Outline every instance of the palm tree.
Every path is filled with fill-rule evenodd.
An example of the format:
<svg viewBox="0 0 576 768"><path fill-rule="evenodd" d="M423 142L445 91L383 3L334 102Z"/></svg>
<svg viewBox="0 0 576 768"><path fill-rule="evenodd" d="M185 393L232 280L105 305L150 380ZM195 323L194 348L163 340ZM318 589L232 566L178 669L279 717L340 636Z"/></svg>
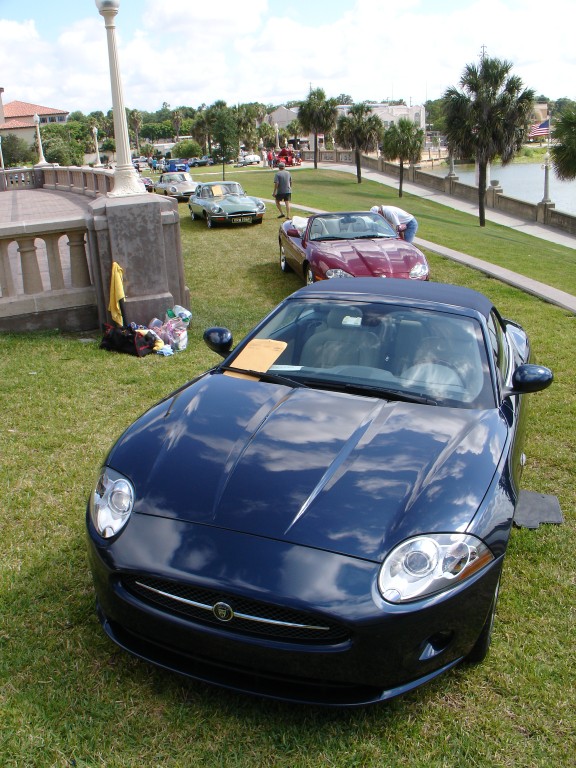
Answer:
<svg viewBox="0 0 576 768"><path fill-rule="evenodd" d="M564 180L572 180L576 178L576 108L568 108L563 111L561 115L554 124L553 132L554 144L551 148L551 155L555 172L559 179Z"/></svg>
<svg viewBox="0 0 576 768"><path fill-rule="evenodd" d="M345 148L354 149L358 183L361 184L361 152L367 152L376 147L381 139L384 127L380 118L372 112L372 108L363 102L351 106L347 114L341 115L338 120L336 132L336 142Z"/></svg>
<svg viewBox="0 0 576 768"><path fill-rule="evenodd" d="M382 145L382 155L387 160L393 160L398 159L400 164L399 197L403 196L404 162L415 163L420 159L425 140L424 131L407 118L400 118L397 123L391 125L384 133Z"/></svg>
<svg viewBox="0 0 576 768"><path fill-rule="evenodd" d="M321 133L327 134L334 130L338 116L337 103L335 99L327 99L323 89L319 88L314 90L311 90L306 100L302 102L298 114L298 118L305 133L314 133L314 168L317 169L318 147L318 134Z"/></svg>
<svg viewBox="0 0 576 768"><path fill-rule="evenodd" d="M485 226L485 199L488 164L499 156L503 166L511 161L526 139L535 96L534 90L524 89L522 81L518 76L510 75L512 63L494 58L483 57L478 65L466 65L460 80L460 90L455 87L448 88L443 97L446 120L446 133L448 148L454 157L475 158L479 172L478 190L480 226Z"/></svg>
<svg viewBox="0 0 576 768"><path fill-rule="evenodd" d="M134 132L136 148L138 156L140 156L139 134L142 126L142 115L137 109L133 109L128 112L128 122L129 126L132 130Z"/></svg>
<svg viewBox="0 0 576 768"><path fill-rule="evenodd" d="M171 121L175 136L176 144L179 140L181 126L184 119L184 115L181 109L174 109L171 114Z"/></svg>

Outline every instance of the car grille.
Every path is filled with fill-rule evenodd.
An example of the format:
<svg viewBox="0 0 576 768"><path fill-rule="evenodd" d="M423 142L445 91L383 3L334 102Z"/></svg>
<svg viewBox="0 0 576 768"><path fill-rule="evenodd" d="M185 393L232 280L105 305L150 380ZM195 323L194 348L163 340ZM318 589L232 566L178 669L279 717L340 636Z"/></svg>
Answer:
<svg viewBox="0 0 576 768"><path fill-rule="evenodd" d="M294 642L320 644L333 644L347 641L350 635L344 628L308 613L238 596L227 595L213 590L145 576L129 576L122 579L122 584L128 591L147 603L159 606L173 614L184 615L198 623L241 634Z"/></svg>

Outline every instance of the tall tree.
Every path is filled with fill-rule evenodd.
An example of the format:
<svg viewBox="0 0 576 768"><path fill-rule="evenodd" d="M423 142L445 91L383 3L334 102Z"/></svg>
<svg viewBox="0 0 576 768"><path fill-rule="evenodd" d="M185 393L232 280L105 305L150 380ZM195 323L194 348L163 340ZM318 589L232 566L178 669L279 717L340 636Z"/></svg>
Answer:
<svg viewBox="0 0 576 768"><path fill-rule="evenodd" d="M181 109L174 109L171 114L171 121L174 132L175 140L177 142L179 141L180 131L184 117L184 115Z"/></svg>
<svg viewBox="0 0 576 768"><path fill-rule="evenodd" d="M5 167L18 166L33 162L35 158L35 154L33 150L25 140L13 134L5 134L2 139L2 150Z"/></svg>
<svg viewBox="0 0 576 768"><path fill-rule="evenodd" d="M228 161L234 159L237 155L239 138L237 121L235 111L226 106L225 102L220 102L219 106L214 106L213 113L213 137L219 148L218 150L222 160L222 178L225 179L225 166Z"/></svg>
<svg viewBox="0 0 576 768"><path fill-rule="evenodd" d="M133 109L128 111L128 124L134 134L135 140L136 150L139 157L140 155L140 130L142 126L142 115L137 109Z"/></svg>
<svg viewBox="0 0 576 768"><path fill-rule="evenodd" d="M568 108L567 106L552 127L554 142L551 148L551 153L554 170L559 179L564 180L572 180L576 178L576 107Z"/></svg>
<svg viewBox="0 0 576 768"><path fill-rule="evenodd" d="M512 63L495 58L483 57L478 65L467 64L460 79L460 89L453 86L447 89L443 97L446 119L446 133L448 148L454 157L474 158L478 166L479 179L478 183L479 225L485 227L485 201L488 164L498 156L504 166L511 161L526 139L534 102L534 90L524 89L522 81L518 76L511 75Z"/></svg>
<svg viewBox="0 0 576 768"><path fill-rule="evenodd" d="M370 105L360 103L351 106L347 113L339 117L336 130L336 142L345 148L354 149L358 184L362 182L361 169L361 152L367 152L377 147L384 131L384 127L380 118L374 114Z"/></svg>
<svg viewBox="0 0 576 768"><path fill-rule="evenodd" d="M424 131L407 118L400 118L397 123L391 125L384 133L382 144L382 154L385 159L390 160L398 159L400 167L399 192L399 197L403 196L404 163L416 163L420 159L425 139Z"/></svg>
<svg viewBox="0 0 576 768"><path fill-rule="evenodd" d="M302 102L298 114L298 118L304 131L308 133L313 133L314 137L314 168L317 169L318 151L318 134L327 134L333 131L336 125L338 114L336 98L327 99L323 89L319 88L314 90L311 90L306 100Z"/></svg>

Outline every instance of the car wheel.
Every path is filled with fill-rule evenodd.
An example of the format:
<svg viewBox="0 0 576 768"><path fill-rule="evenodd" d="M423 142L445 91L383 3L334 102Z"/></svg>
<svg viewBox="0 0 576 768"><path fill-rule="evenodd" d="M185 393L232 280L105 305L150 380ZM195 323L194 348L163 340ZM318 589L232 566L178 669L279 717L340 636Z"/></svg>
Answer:
<svg viewBox="0 0 576 768"><path fill-rule="evenodd" d="M195 215L193 210L191 208L190 210L190 214L191 220L195 220Z"/></svg>
<svg viewBox="0 0 576 768"><path fill-rule="evenodd" d="M283 273L287 273L292 271L290 267L287 262L286 257L284 246L280 244L280 267Z"/></svg>
<svg viewBox="0 0 576 768"><path fill-rule="evenodd" d="M206 222L208 229L214 228L215 225L214 224L212 221L211 217L207 216L206 217Z"/></svg>
<svg viewBox="0 0 576 768"><path fill-rule="evenodd" d="M306 268L305 277L305 281L307 285L310 285L316 282L316 277L310 265L307 265Z"/></svg>
<svg viewBox="0 0 576 768"><path fill-rule="evenodd" d="M466 657L466 662L473 664L477 664L481 662L485 659L491 644L492 634L499 591L500 579L498 579L491 607L488 616L480 634L474 646L470 652Z"/></svg>

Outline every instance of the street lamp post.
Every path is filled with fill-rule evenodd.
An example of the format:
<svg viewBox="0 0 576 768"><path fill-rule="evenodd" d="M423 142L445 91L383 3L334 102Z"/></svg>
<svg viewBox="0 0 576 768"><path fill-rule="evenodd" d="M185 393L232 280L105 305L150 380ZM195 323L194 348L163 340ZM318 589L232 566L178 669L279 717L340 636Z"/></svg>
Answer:
<svg viewBox="0 0 576 768"><path fill-rule="evenodd" d="M94 138L96 156L96 160L93 167L98 167L102 166L100 159L98 140L98 128L94 125L92 129L92 133Z"/></svg>
<svg viewBox="0 0 576 768"><path fill-rule="evenodd" d="M0 134L0 166L3 171L5 169L4 162L3 154L2 149L2 137Z"/></svg>
<svg viewBox="0 0 576 768"><path fill-rule="evenodd" d="M37 165L46 165L48 164L44 157L39 124L40 126L40 118L38 114L35 114L33 118L35 124L37 140L38 144L39 158Z"/></svg>
<svg viewBox="0 0 576 768"><path fill-rule="evenodd" d="M107 194L117 197L142 194L143 190L136 171L131 161L128 128L122 90L117 51L114 20L120 4L120 0L95 0L99 13L104 17L107 36L111 87L114 130L116 145L117 162L114 174L114 190Z"/></svg>
<svg viewBox="0 0 576 768"><path fill-rule="evenodd" d="M552 203L549 193L549 180L550 158L550 153L546 152L544 159L544 163L543 167L544 171L544 196L541 202L547 204Z"/></svg>

